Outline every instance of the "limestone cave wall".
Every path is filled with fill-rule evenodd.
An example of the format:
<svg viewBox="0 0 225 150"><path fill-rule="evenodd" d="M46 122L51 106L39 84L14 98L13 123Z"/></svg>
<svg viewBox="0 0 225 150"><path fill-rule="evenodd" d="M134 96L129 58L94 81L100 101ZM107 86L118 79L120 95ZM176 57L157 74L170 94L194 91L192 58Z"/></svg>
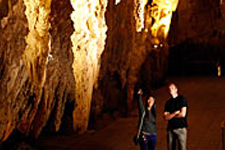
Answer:
<svg viewBox="0 0 225 150"><path fill-rule="evenodd" d="M160 1L134 0L136 1L124 0L98 0L94 1L58 0L0 0L0 19L1 23L0 30L0 113L0 141L3 142L16 130L28 137L38 137L46 129L45 131L57 132L64 127L68 130L85 132L88 128L88 124L94 120L98 119L101 114L106 113L112 115L118 113L125 116L129 114L133 108L134 100L134 96L137 88L143 88L145 93L151 92L152 88L160 85L166 77L168 56L167 32L172 14L176 7L178 1L174 0L165 4ZM166 23L160 20L167 20Z"/></svg>
<svg viewBox="0 0 225 150"><path fill-rule="evenodd" d="M174 14L172 21L170 33L168 38L168 42L170 46L170 53L171 51L170 60L170 73L175 74L182 72L188 72L193 74L197 73L210 74L215 74L216 66L219 64L224 66L224 61L225 55L224 50L225 30L224 10L225 4L223 0L212 0L206 1L202 0L196 1L189 0L181 1L180 0L177 10Z"/></svg>
<svg viewBox="0 0 225 150"><path fill-rule="evenodd" d="M98 82L99 87L94 89L92 105L92 120L95 121L95 120L101 112L107 112L114 116L114 113L118 113L124 116L129 115L130 111L134 108L134 96L137 88L142 88L145 93L150 93L153 87L159 86L165 79L167 68L168 45L164 34L159 35L159 28L165 24L157 22L158 26L156 33L156 37L152 34L151 29L153 22L147 18L153 18L152 13L160 14L160 12L166 10L159 7L154 10L149 10L153 5L157 7L159 4L155 1L148 1L138 4L142 1L135 1L123 0L116 4L114 1L109 1L106 13L106 19L108 28L107 33L106 46L101 58L101 67ZM155 15L159 19L160 16ZM143 23L143 25L139 24Z"/></svg>
<svg viewBox="0 0 225 150"><path fill-rule="evenodd" d="M29 35L28 22L25 12L26 8L24 1L19 0L12 3L11 10L5 7L9 5L1 5L2 8L5 8L6 12L1 18L1 26L0 35L1 39L0 43L1 59L1 85L0 89L1 119L0 140L2 141L6 140L11 133L16 129L27 136L31 136L38 137L48 121L52 131L58 131L61 124L61 120L64 113L65 107L70 105L75 106L75 82L72 70L73 57L71 40L69 34L63 34L66 32L72 34L73 30L72 22L70 18L70 13L72 12L72 8L69 2L64 2L52 1L52 7L55 11L51 11L51 29L47 35L51 34L51 51L48 53L52 55L51 61L50 59L39 67L38 68L38 63L30 63L30 65L35 65L36 69L43 69L46 73L45 77L40 76L44 81L42 83L38 81L34 83L25 64L23 58L27 44L25 36ZM35 41L35 38L31 38L34 45L40 45L39 41ZM44 58L48 58L48 54L44 54ZM65 10L62 13L61 10Z"/></svg>

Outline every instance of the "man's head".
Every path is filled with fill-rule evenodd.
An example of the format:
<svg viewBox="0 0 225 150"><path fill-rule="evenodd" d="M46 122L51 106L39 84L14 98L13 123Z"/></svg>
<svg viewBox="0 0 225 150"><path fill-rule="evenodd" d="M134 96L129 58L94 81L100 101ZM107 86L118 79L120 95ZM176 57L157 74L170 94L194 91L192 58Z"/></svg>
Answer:
<svg viewBox="0 0 225 150"><path fill-rule="evenodd" d="M169 91L169 93L174 97L176 97L178 94L178 90L177 86L173 83L171 83L168 85Z"/></svg>

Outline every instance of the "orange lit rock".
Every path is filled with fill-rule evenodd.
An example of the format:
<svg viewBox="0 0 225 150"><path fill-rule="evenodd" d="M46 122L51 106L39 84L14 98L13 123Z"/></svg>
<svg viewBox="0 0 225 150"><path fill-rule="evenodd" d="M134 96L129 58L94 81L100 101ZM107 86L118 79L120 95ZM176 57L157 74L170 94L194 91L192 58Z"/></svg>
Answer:
<svg viewBox="0 0 225 150"><path fill-rule="evenodd" d="M157 87L164 82L168 64L167 60L168 54L167 34L170 29L170 23L172 15L178 4L178 0L155 0L151 1L143 0L112 0L74 0L68 1L60 0L38 1L24 0L10 0L10 6L7 0L0 0L0 19L1 23L0 32L0 125L0 141L5 141L15 129L27 136L32 136L36 138L40 135L44 128L48 131L56 132L63 129L67 130L69 125L74 130L83 132L87 130L90 120L94 120L104 112L113 117L118 114L127 116L134 108L134 96L138 87L143 88L144 93L151 92L153 86ZM212 0L209 4L214 4L211 10L211 5L203 9L210 10L212 22L204 20L205 14L196 15L195 10L202 4L206 4L205 0L191 2L187 0L181 2L175 15L176 26L172 26L173 35L168 37L172 44L176 44L188 38L198 41L199 32L202 38L201 40L212 41L219 43L216 39L220 39L222 46L224 37L224 5L217 4ZM187 8L189 2L192 9ZM219 17L214 19L214 14ZM66 123L67 118L71 121ZM213 26L214 31L210 31Z"/></svg>
<svg viewBox="0 0 225 150"><path fill-rule="evenodd" d="M73 62L72 43L70 39L74 29L73 30L72 22L70 16L72 11L72 7L69 1L63 1L53 0L51 7L50 21L51 25L51 29L49 32L51 36L51 51L52 59L48 62L47 66L46 79L44 86L42 90L42 95L40 104L30 130L30 134L38 137L45 126L48 130L52 132L57 132L60 128L63 123L63 117L71 119L72 124L72 113L75 108L75 80L73 74L72 64ZM70 130L68 126L65 126L66 130L70 131L74 129L71 128Z"/></svg>
<svg viewBox="0 0 225 150"><path fill-rule="evenodd" d="M28 79L28 75L24 66L23 67L22 54L25 47L25 42L24 37L26 34L26 29L24 25L26 23L26 19L24 13L25 7L22 3L22 0L21 0L16 3L13 3L12 12L10 16L5 16L1 18L0 39L0 57L1 61L0 66L1 73L0 74L0 82L1 80L0 89L0 107L1 105L0 112L1 117L0 120L1 123L0 128L0 141L6 140L11 133L14 129L19 119L19 112L25 103L24 99L17 99L20 94L23 90L22 89L25 83ZM7 10L5 13L7 14Z"/></svg>
<svg viewBox="0 0 225 150"><path fill-rule="evenodd" d="M16 2L12 0L11 7L0 5L7 13L1 13L0 44L0 56L1 60L0 65L1 70L0 75L0 116L0 141L6 140L15 129L28 136L38 137L45 127L49 131L57 132L66 124L63 120L67 117L72 120L71 123L74 129L82 132L86 131L88 126L92 100L94 100L94 113L101 114L104 109L113 115L114 111L117 110L126 113L131 110L133 99L134 89L139 81L140 68L147 59L149 54L152 50L150 39L149 32L143 32L137 33L134 18L134 2L128 0L116 1L116 3L112 1L65 1L61 0L43 1L38 1L20 0ZM156 59L162 56L157 55Z"/></svg>
<svg viewBox="0 0 225 150"><path fill-rule="evenodd" d="M35 83L42 88L44 84L46 75L46 68L48 55L50 51L50 44L49 46L50 38L49 33L48 31L50 26L49 19L49 14L51 10L50 8L51 4L51 0L47 0L41 1L38 0L34 2L35 1L28 0L24 0L24 3L26 7L26 11L25 12L28 22L29 33L28 34L25 39L27 44L26 49L25 48L23 59L24 57L24 62L29 72L30 77L31 81Z"/></svg>
<svg viewBox="0 0 225 150"><path fill-rule="evenodd" d="M0 122L0 143L9 137L13 130L19 131L27 136L33 136L37 138L45 126L47 130L56 132L60 129L63 117L68 117L75 107L75 83L72 66L73 57L70 37L73 31L72 22L70 18L70 15L72 11L71 4L66 1L53 1L52 6L54 10L52 14L52 28L51 33L52 41L51 50L52 59L45 63L35 64L40 62L33 61L33 55L29 55L29 60L32 60L31 62L35 62L33 67L38 67L39 65L43 65L43 67L40 66L46 74L46 79L44 79L43 72L36 68L37 74L39 74L36 81L30 79L31 75L27 69L33 69L25 67L24 60L24 54L30 54L30 50L28 53L26 48L30 44L38 47L41 42L49 48L49 40L43 41L31 36L29 40L27 35L31 35L28 29L28 25L29 23L25 14L26 7L23 0L19 0L17 3L13 2L11 14L1 17L0 40L0 57L1 61L0 66L1 71L0 74L0 107L1 105L0 114L1 115ZM38 55L39 59L42 55L46 59L47 57L45 51L42 53ZM47 28L43 35L49 37L50 33ZM26 43L30 40L35 43ZM36 54L34 50L31 54ZM68 109L71 111L64 111ZM36 49L30 49L31 51ZM27 42L25 39L26 36Z"/></svg>
<svg viewBox="0 0 225 150"><path fill-rule="evenodd" d="M97 85L97 80L99 72L100 62L101 64L100 57L104 49L105 42L106 36L106 31L107 29L104 15L105 15L106 8L107 4L107 0L81 1L72 0L71 2L74 9L73 13L71 15L71 19L73 20L75 32L73 34L71 38L73 45L74 61L73 66L76 83L76 100L78 105L74 113L74 128L83 132L87 129L89 118L91 106L93 87Z"/></svg>
<svg viewBox="0 0 225 150"><path fill-rule="evenodd" d="M135 88L139 87L144 88L149 88L144 92L148 92L152 85L151 82L155 81L158 82L163 82L167 68L166 63L167 65L168 47L166 40L163 35L161 43L163 46L156 49L153 48L153 45L151 31L151 22L144 20L148 17L147 13L149 13L146 8L147 1L137 0L136 2L127 0L124 0L116 5L112 2L109 2L109 4L106 15L108 28L107 34L106 47L103 53L102 58L102 64L100 73L99 78L99 89L98 93L101 93L104 100L104 106L103 110L113 114L114 111L118 111L125 115L131 111L134 103ZM149 76L148 80L141 79L141 72ZM145 63L151 63L145 66L152 67L147 70L143 67ZM94 104L99 103L96 98ZM150 83L147 85L144 83ZM139 1L140 5L137 4Z"/></svg>

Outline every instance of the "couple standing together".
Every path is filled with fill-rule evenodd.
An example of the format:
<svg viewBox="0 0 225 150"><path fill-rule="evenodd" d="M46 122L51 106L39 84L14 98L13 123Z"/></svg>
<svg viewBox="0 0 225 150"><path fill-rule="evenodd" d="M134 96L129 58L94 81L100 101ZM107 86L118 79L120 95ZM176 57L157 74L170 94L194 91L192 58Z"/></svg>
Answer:
<svg viewBox="0 0 225 150"><path fill-rule="evenodd" d="M178 141L178 146L179 150L186 150L187 132L187 109L188 107L186 99L181 95L178 93L178 89L176 85L174 83L170 83L168 87L169 88L169 92L171 96L169 100L168 99L165 105L163 115L164 119L168 121L167 132L167 144L168 150L175 150L176 148L176 141ZM137 134L139 141L140 149L143 150L155 150L157 138L156 119L155 104L155 100L153 96L148 96L146 100L146 104L144 107L142 100L142 94L143 94L141 90L139 90L137 94L138 94L138 100L139 112L140 112L138 129L139 129Z"/></svg>

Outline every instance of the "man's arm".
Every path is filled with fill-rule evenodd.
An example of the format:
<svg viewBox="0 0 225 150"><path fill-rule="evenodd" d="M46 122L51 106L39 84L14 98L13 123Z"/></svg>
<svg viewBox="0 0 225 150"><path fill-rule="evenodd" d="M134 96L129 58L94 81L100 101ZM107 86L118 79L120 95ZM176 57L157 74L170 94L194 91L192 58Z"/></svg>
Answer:
<svg viewBox="0 0 225 150"><path fill-rule="evenodd" d="M165 120L169 120L173 118L177 115L180 114L180 110L174 112L173 113L165 112L164 111L164 115L163 115Z"/></svg>
<svg viewBox="0 0 225 150"><path fill-rule="evenodd" d="M187 108L188 107L182 107L180 113L175 116L177 118L184 118L186 116Z"/></svg>
<svg viewBox="0 0 225 150"><path fill-rule="evenodd" d="M187 108L188 107L182 107L181 110L175 111L174 113L164 112L164 118L165 120L169 120L175 117L176 118L184 118L186 116Z"/></svg>

